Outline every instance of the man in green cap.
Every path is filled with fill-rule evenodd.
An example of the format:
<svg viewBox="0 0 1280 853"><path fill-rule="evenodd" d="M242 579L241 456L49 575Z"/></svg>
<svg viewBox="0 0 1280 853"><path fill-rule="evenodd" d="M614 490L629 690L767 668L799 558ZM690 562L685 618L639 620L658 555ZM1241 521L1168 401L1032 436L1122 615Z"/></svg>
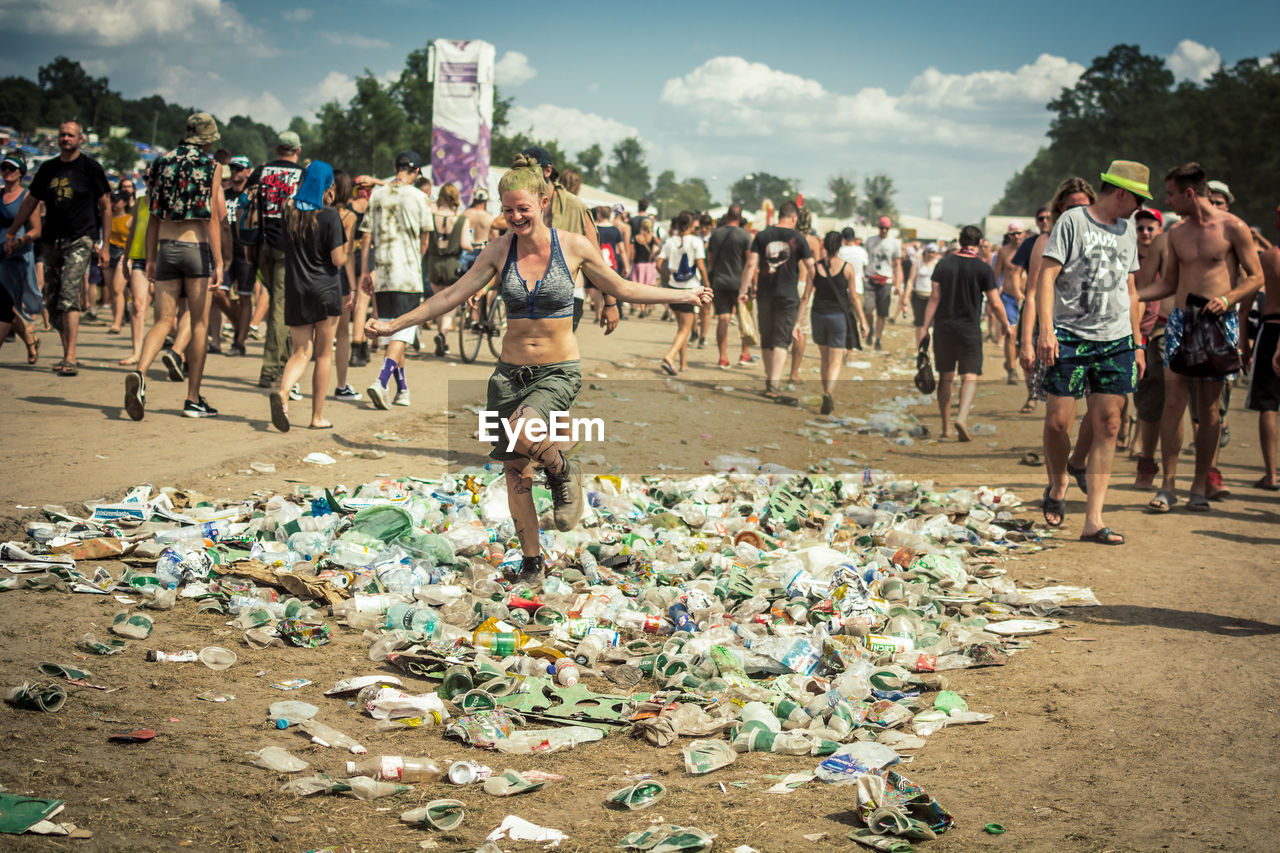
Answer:
<svg viewBox="0 0 1280 853"><path fill-rule="evenodd" d="M1122 545L1126 539L1103 524L1102 513L1126 396L1134 391L1144 363L1144 353L1137 347L1141 309L1135 292L1135 274L1139 267L1136 233L1130 218L1151 196L1148 188L1149 168L1133 161L1115 160L1101 177L1101 190L1095 203L1066 211L1052 228L1036 286L1039 329L1037 351L1046 368L1044 387L1048 396L1045 418L1044 443L1049 483L1043 494L1043 514L1049 526L1061 526L1065 519L1070 433L1078 398L1087 397L1086 424L1093 430L1085 480L1087 487L1086 511L1081 540L1107 545Z"/></svg>

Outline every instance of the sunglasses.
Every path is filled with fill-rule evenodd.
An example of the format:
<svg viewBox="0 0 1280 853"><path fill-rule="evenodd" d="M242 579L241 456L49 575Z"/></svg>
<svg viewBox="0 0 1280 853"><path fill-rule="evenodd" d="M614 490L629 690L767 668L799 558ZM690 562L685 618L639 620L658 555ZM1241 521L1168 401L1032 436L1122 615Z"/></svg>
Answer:
<svg viewBox="0 0 1280 853"><path fill-rule="evenodd" d="M8 163L3 163L5 164L0 164L0 171L8 172L13 171L19 171L18 167Z"/></svg>
<svg viewBox="0 0 1280 853"><path fill-rule="evenodd" d="M1045 215L1040 215L1035 218L1037 222L1049 221L1051 216Z"/></svg>
<svg viewBox="0 0 1280 853"><path fill-rule="evenodd" d="M1157 230L1155 226L1138 226L1136 230L1139 233L1153 233Z"/></svg>

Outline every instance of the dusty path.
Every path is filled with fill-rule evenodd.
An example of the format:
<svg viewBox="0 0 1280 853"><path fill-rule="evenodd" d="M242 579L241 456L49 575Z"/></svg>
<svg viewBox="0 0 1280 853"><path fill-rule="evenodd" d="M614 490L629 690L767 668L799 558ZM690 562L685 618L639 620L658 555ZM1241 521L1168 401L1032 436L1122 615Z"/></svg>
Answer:
<svg viewBox="0 0 1280 853"><path fill-rule="evenodd" d="M1238 409L1230 414L1235 440L1221 458L1232 496L1207 515L1141 513L1149 495L1132 490L1132 463L1120 458L1108 522L1130 538L1126 547L1110 549L1074 542L1083 505L1071 491L1064 545L1007 566L1015 578L1092 585L1104 606L1073 611L1071 628L1037 640L1008 667L961 672L952 681L973 708L998 715L990 725L944 730L905 771L955 813L958 827L924 850L1271 850L1280 821L1274 801L1278 737L1280 619L1275 613L1280 497L1248 488L1258 474L1255 419ZM369 669L359 637L342 630L326 649L251 652L219 620L181 608L161 618L149 646L175 649L220 643L242 653L235 679L199 668L142 664L139 653L88 661L101 682L128 685L114 694L81 691L60 715L38 715L2 708L6 731L0 781L8 791L67 798L65 818L95 831L91 841L13 838L4 846L15 850L234 849L293 851L344 843L361 850L411 850L428 834L395 824L398 811L453 792L425 785L409 805L284 797L270 775L241 763L241 752L268 743L260 708L282 696L263 682L300 675L324 683ZM253 386L259 361L210 356L205 395L224 414L209 422L178 417L184 387L152 374L147 419L134 424L121 411L123 340L85 328L80 377L60 380L47 371L57 340L46 334L41 370L21 365L21 347L0 350L4 434L0 513L9 534L37 507L119 495L133 483L171 484L218 497L310 483L355 485L381 473L438 475L452 450L466 454L474 416L462 407L481 400L491 361L472 366L415 357L408 368L415 406L386 413L334 401L325 407L335 431L276 433L268 427L265 393ZM714 348L691 352L691 369L672 387L655 370L672 328L653 321L634 321L609 338L584 327L584 415L604 417L608 441L601 453L621 473L701 472L707 458L748 448L797 468L835 455L951 486L1005 485L1034 502L1044 474L1017 461L1040 443L1038 418L1015 414L1022 392L997 380L999 356L991 346L974 418L998 429L968 445L923 441L906 448L869 435L822 444L797 434L814 413L761 402L756 374L714 370ZM848 789L808 786L786 797L764 796L759 776L808 769L812 759L751 754L713 777L686 777L677 752L612 738L567 754L506 762L564 774L571 780L514 803L467 791L468 817L457 837L431 837L442 850L471 850L508 812L561 828L571 835L563 850L605 850L652 815L606 813L598 804L613 776L626 771L658 773L670 792L656 811L669 821L717 832L717 850L748 843L763 851L848 849ZM116 603L96 596L9 591L0 636L0 673L7 685L30 677L35 660L70 658L83 631L104 632ZM907 378L878 381L883 365L907 360L866 354L865 381L844 383L837 411L864 415L869 404L909 391ZM476 756L433 735L375 736L370 729L369 749L448 758ZM104 747L106 732L145 721L165 735L146 747ZM240 698L223 706L195 701L197 692L227 688ZM815 348L810 347L804 395L817 393ZM331 454L338 464L319 468L300 461L313 450ZM905 346L910 330L894 325L887 336L891 351ZM985 823L1002 822L1008 833L992 838L980 830ZM252 472L253 461L275 463L275 475ZM352 384L362 388L373 371L353 371Z"/></svg>

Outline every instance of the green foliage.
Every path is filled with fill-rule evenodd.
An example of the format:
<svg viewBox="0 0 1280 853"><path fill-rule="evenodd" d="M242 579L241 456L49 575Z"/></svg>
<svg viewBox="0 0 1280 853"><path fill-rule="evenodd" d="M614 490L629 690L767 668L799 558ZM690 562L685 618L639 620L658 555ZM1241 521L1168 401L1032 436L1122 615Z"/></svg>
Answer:
<svg viewBox="0 0 1280 853"><path fill-rule="evenodd" d="M344 110L335 100L323 106L319 112L316 127L317 140L310 154L352 174L368 173L388 175L393 173L395 153L413 147L425 160L430 153L419 133L420 129L413 125L395 94L395 86L386 87L367 68L365 74L356 79L356 93Z"/></svg>
<svg viewBox="0 0 1280 853"><path fill-rule="evenodd" d="M511 136L494 136L492 141L491 162L495 167L504 168L509 168L515 156L524 149L532 145L537 145L547 150L558 171L569 162L568 158L560 148L555 140L537 140L521 131Z"/></svg>
<svg viewBox="0 0 1280 853"><path fill-rule="evenodd" d="M1236 197L1232 212L1272 233L1275 186L1280 185L1280 158L1275 141L1280 130L1280 51L1267 66L1252 58L1222 69L1201 85L1185 82L1178 85L1160 57L1144 55L1133 45L1118 45L1094 60L1079 82L1046 105L1054 114L1049 133L1050 141L1007 185L992 213L1026 213L1047 202L1062 179L1079 174L1095 185L1111 159L1133 159L1149 166L1155 206L1164 206L1163 177L1168 168L1190 160L1197 160L1211 177L1227 181Z"/></svg>
<svg viewBox="0 0 1280 853"><path fill-rule="evenodd" d="M99 160L107 170L124 174L133 171L135 165L139 159L138 151L132 142L122 137L111 137L103 144Z"/></svg>
<svg viewBox="0 0 1280 853"><path fill-rule="evenodd" d="M10 126L24 133L31 133L41 123L41 108L42 92L38 84L23 77L11 76L0 79L0 124Z"/></svg>
<svg viewBox="0 0 1280 853"><path fill-rule="evenodd" d="M576 157L579 171L582 175L583 182L590 186L600 186L604 180L604 174L600 167L604 157L604 153L599 143L593 143L590 147L577 153Z"/></svg>
<svg viewBox="0 0 1280 853"><path fill-rule="evenodd" d="M656 215L662 219L670 218L685 210L705 213L712 205L711 195L706 183L702 178L690 178L683 181L677 181L673 170L665 170L657 177L652 190L652 199L656 208Z"/></svg>
<svg viewBox="0 0 1280 853"><path fill-rule="evenodd" d="M636 198L648 195L650 190L650 174L641 142L635 137L627 137L612 148L613 160L609 167L606 184L608 191L627 197Z"/></svg>
<svg viewBox="0 0 1280 853"><path fill-rule="evenodd" d="M828 190L831 194L830 214L839 219L844 219L852 216L855 211L857 202L857 190L855 178L850 174L839 174L829 177L827 184Z"/></svg>
<svg viewBox="0 0 1280 853"><path fill-rule="evenodd" d="M867 222L875 222L881 216L898 217L898 212L894 198L896 193L892 178L882 173L878 173L864 179L863 186L862 201L856 205L856 211Z"/></svg>
<svg viewBox="0 0 1280 853"><path fill-rule="evenodd" d="M730 203L742 204L744 211L749 213L758 210L765 199L771 200L775 208L787 201L793 201L797 193L796 183L793 179L782 178L766 173L750 173L732 184L729 191Z"/></svg>

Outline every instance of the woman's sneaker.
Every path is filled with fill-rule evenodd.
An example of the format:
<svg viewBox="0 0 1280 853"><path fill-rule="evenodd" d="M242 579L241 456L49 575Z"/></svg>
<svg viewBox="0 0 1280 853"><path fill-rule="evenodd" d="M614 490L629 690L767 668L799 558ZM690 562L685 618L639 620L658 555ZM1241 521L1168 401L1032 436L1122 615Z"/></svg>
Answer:
<svg viewBox="0 0 1280 853"><path fill-rule="evenodd" d="M362 395L348 384L341 387L337 388L334 394L336 400L354 402L362 400Z"/></svg>

